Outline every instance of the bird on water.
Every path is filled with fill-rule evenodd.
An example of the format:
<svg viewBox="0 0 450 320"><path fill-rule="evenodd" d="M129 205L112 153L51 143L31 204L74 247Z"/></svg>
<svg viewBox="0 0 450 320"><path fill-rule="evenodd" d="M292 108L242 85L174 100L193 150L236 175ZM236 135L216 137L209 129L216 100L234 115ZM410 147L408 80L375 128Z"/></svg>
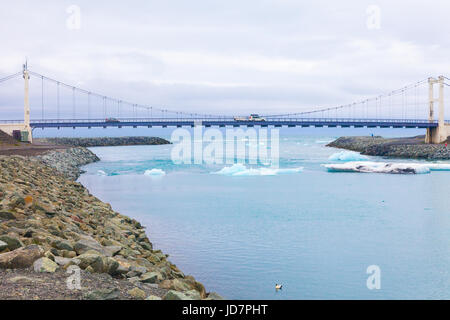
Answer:
<svg viewBox="0 0 450 320"><path fill-rule="evenodd" d="M275 288L277 291L282 289L283 286L281 284L277 284L276 283Z"/></svg>

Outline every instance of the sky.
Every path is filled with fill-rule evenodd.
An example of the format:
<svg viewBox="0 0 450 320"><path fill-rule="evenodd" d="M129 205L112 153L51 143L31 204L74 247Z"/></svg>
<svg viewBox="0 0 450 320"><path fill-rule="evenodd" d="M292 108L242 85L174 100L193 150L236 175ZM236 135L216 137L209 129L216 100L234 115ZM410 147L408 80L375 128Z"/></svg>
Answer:
<svg viewBox="0 0 450 320"><path fill-rule="evenodd" d="M302 111L342 104L374 96L432 76L450 75L449 1L355 1L233 0L102 1L25 1L17 0L0 2L0 78L20 70L26 57L32 71L96 92L141 104L157 106L180 111L219 114L277 113ZM20 80L6 89L0 83L0 105L9 113L18 105L24 104ZM40 113L39 81L32 78L32 117ZM55 108L54 89L49 86L44 98L49 109Z"/></svg>

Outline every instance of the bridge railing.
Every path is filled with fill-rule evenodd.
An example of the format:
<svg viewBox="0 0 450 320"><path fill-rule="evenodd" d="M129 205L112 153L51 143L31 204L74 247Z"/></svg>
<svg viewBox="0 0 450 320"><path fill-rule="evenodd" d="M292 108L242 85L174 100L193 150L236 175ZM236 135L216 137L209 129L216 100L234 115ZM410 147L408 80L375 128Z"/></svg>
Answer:
<svg viewBox="0 0 450 320"><path fill-rule="evenodd" d="M265 121L237 120L237 121L232 118L166 118L119 118L118 121L111 120L107 120L103 118L92 119L34 119L29 122L36 124L54 124L59 123L63 124L72 123L103 123L107 124L112 123L135 123L158 122L176 122L180 123L205 122L225 122L234 123L241 122L246 123L281 122L285 123L294 122L305 122L338 123L342 123L346 122L351 123L406 123L422 124L437 123L437 120L431 121L424 119L378 119L356 118L281 118L266 118ZM4 124L23 123L23 119L8 119L4 120L0 120L0 124ZM450 124L450 120L445 120L446 123Z"/></svg>
<svg viewBox="0 0 450 320"><path fill-rule="evenodd" d="M267 118L263 121L245 120L235 120L232 118L169 118L120 118L115 121L113 120L97 119L41 119L31 120L32 123L103 123L150 122L191 122L195 121L212 122L228 122L232 123L239 122L311 122L366 122L375 122L379 123L382 122L389 123L387 122L404 123L437 123L437 120L431 122L426 119L384 119L350 118L274 118ZM23 122L23 120L0 120L0 123L12 123ZM450 120L445 122L450 123Z"/></svg>

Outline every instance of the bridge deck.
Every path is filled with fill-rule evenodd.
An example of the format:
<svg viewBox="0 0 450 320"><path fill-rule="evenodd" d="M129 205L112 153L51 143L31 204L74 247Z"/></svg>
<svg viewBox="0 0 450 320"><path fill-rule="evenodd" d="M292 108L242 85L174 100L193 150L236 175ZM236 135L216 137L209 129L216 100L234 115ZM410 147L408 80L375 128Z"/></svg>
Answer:
<svg viewBox="0 0 450 320"><path fill-rule="evenodd" d="M229 126L234 127L244 126L249 127L257 126L266 127L270 126L277 127L357 127L404 128L431 128L439 126L437 122L430 122L426 120L419 120L409 119L405 120L393 119L316 119L304 118L302 119L269 119L265 121L236 121L232 119L122 119L118 122L105 121L104 119L50 120L32 120L30 124L32 128L44 128L85 127L89 128L94 127L182 127L192 127L201 124L206 127L216 126L221 127Z"/></svg>

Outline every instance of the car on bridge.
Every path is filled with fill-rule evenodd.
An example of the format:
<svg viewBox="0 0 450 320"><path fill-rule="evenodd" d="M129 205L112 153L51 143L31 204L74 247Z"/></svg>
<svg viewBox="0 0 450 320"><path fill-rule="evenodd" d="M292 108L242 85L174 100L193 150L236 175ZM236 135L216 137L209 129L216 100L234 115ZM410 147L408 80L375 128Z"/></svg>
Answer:
<svg viewBox="0 0 450 320"><path fill-rule="evenodd" d="M106 117L105 122L111 123L111 122L115 123L120 122L117 118L115 118L109 117L111 118L107 118Z"/></svg>
<svg viewBox="0 0 450 320"><path fill-rule="evenodd" d="M245 118L243 117L234 117L234 120L237 121L265 121L265 118L262 117L257 114L250 114L250 116Z"/></svg>

